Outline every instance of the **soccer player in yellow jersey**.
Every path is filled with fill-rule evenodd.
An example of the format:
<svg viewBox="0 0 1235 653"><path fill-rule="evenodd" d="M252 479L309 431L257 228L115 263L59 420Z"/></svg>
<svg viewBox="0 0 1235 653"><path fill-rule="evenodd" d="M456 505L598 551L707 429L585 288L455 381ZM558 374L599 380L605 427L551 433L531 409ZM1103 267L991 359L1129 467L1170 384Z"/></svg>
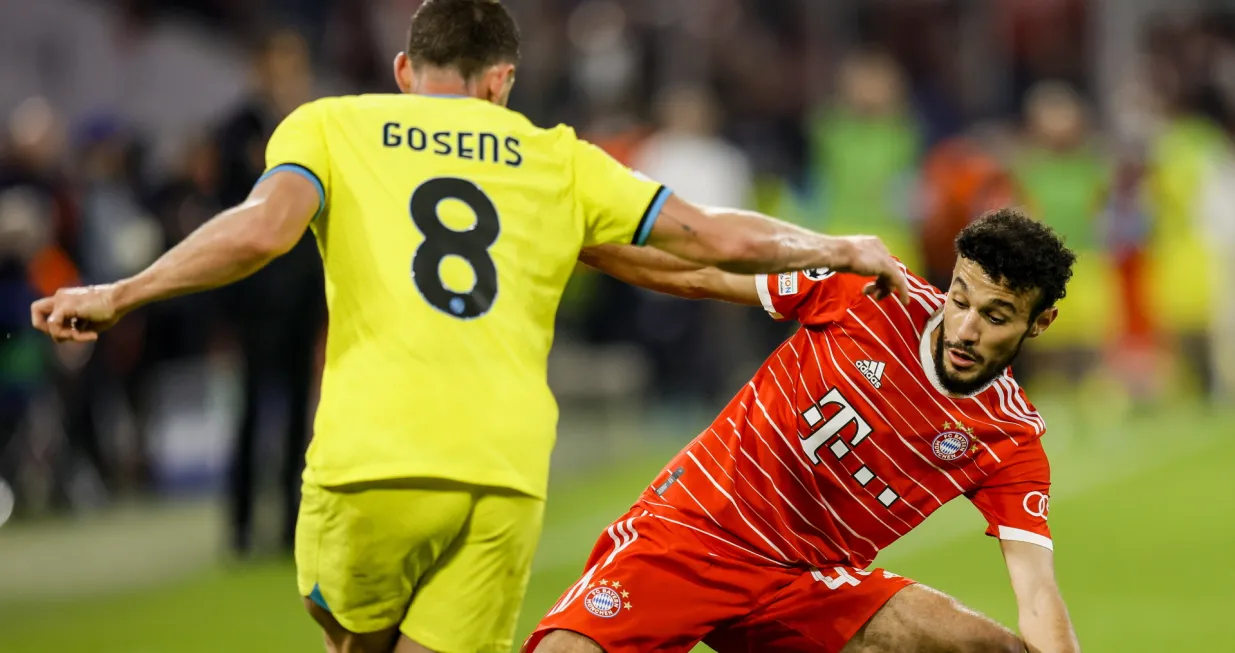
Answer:
<svg viewBox="0 0 1235 653"><path fill-rule="evenodd" d="M307 227L314 230L323 260L330 317L325 371L312 444L308 452L295 546L300 591L333 652L487 653L509 650L541 523L558 408L545 380L555 311L581 249L602 244L651 245L688 260L748 274L826 267L878 277L869 292L907 296L906 281L878 239L826 237L755 213L698 207L625 168L563 126L542 130L506 107L520 48L517 28L505 8L491 0L426 0L412 19L408 48L393 61L400 94L329 98L306 104L287 117L267 144L267 171L244 203L220 214L136 276L105 285L63 290L32 305L32 323L58 340L88 341L143 304L238 281L290 249Z"/></svg>

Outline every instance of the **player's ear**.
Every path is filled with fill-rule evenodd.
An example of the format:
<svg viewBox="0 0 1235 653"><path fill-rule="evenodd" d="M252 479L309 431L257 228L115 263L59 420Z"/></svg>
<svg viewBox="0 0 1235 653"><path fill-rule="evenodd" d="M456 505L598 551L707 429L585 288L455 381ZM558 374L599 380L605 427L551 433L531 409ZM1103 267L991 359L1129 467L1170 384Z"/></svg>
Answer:
<svg viewBox="0 0 1235 653"><path fill-rule="evenodd" d="M488 100L503 106L507 104L514 81L515 75L515 65L508 63L502 63L490 67L484 74L482 82Z"/></svg>
<svg viewBox="0 0 1235 653"><path fill-rule="evenodd" d="M405 94L410 93L413 87L414 75L410 60L404 52L399 52L396 56L393 62L393 72L396 83L401 92Z"/></svg>
<svg viewBox="0 0 1235 653"><path fill-rule="evenodd" d="M1058 315L1058 307L1050 307L1042 312L1033 322L1027 335L1032 338L1039 336L1054 322Z"/></svg>

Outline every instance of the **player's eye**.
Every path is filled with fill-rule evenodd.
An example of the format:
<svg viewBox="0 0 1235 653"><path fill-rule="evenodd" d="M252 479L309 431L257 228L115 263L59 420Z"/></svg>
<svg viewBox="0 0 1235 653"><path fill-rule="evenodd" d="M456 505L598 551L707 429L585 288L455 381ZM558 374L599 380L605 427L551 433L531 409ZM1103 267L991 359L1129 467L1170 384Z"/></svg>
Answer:
<svg viewBox="0 0 1235 653"><path fill-rule="evenodd" d="M953 299L953 302L956 307L963 310L968 308L968 304L960 299Z"/></svg>
<svg viewBox="0 0 1235 653"><path fill-rule="evenodd" d="M996 316L988 314L987 317L988 321L993 325L1000 325L1005 324L1007 320L1001 317Z"/></svg>

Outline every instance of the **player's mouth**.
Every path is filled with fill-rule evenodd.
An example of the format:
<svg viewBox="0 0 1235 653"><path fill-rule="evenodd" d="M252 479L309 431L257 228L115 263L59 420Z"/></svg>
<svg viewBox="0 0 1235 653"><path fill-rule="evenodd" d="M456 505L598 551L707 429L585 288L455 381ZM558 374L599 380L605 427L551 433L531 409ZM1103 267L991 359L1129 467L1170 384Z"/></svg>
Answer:
<svg viewBox="0 0 1235 653"><path fill-rule="evenodd" d="M954 368L962 370L971 368L977 364L976 358L962 350L953 348L949 348L947 352L950 362Z"/></svg>

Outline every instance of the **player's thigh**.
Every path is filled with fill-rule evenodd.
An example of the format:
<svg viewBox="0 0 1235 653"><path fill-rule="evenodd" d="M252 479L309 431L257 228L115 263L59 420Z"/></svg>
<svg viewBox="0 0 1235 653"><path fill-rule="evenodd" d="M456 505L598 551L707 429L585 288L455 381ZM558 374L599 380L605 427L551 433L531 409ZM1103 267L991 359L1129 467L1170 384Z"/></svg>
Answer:
<svg viewBox="0 0 1235 653"><path fill-rule="evenodd" d="M797 581L769 599L749 616L707 640L720 653L772 652L791 653L918 653L1023 651L1017 639L1008 631L992 621L964 608L947 596L881 569L870 572L839 566L803 574Z"/></svg>
<svg viewBox="0 0 1235 653"><path fill-rule="evenodd" d="M949 596L923 585L914 585L903 590L891 598L849 642L841 653L1023 653L1025 649L1021 639L1006 627L968 608Z"/></svg>
<svg viewBox="0 0 1235 653"><path fill-rule="evenodd" d="M914 583L910 580L880 569L869 572L845 566L836 566L831 568L800 572L792 583L766 598L747 615L712 634L705 641L720 653L776 652L813 653L838 653L888 601Z"/></svg>
<svg viewBox="0 0 1235 653"><path fill-rule="evenodd" d="M563 594L524 644L524 653L587 653L602 650L608 653L641 653L647 651L682 653L690 650L716 626L745 614L766 595L793 581L797 574L740 555L740 551L720 540L701 535L681 525L663 521L638 506L609 527L594 547L581 578Z"/></svg>
<svg viewBox="0 0 1235 653"><path fill-rule="evenodd" d="M443 555L462 530L471 512L474 497L469 486L429 480L382 481L327 489L306 481L298 520L295 547L299 592L331 615L346 630L355 633L379 632L397 626L403 619L414 588Z"/></svg>
<svg viewBox="0 0 1235 653"><path fill-rule="evenodd" d="M422 580L400 627L408 638L434 651L465 651L477 653L507 653L512 647L516 622L530 575L532 562L541 532L544 500L510 491L477 487L471 514L457 539Z"/></svg>

